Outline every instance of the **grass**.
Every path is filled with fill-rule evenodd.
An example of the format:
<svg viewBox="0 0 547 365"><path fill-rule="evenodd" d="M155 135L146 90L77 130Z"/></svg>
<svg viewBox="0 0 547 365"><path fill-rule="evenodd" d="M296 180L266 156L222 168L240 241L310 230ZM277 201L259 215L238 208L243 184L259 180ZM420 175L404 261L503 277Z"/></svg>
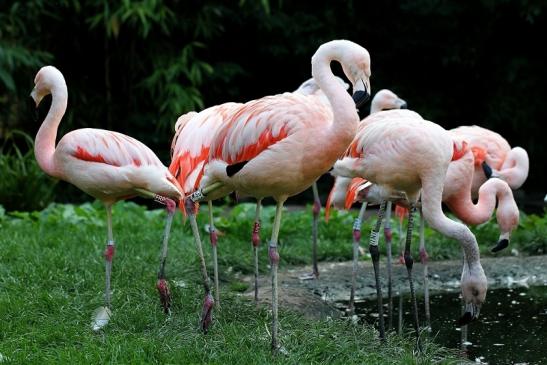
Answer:
<svg viewBox="0 0 547 365"><path fill-rule="evenodd" d="M401 364L458 363L462 361L451 352L426 340L424 354L414 355L414 342L411 335L402 336L390 335L386 344L381 344L374 329L367 325L356 325L346 320L309 320L289 310L281 310L280 336L289 354L271 357L269 336L270 314L267 308L255 308L254 304L238 293L246 288L237 278L238 272L251 272L250 230L254 208L249 204L243 204L229 211L222 207L216 208L218 228L226 234L219 241L223 307L215 313L215 321L208 335L204 335L198 331L198 318L202 300L198 264L188 225L183 226L179 214L173 226L167 272L173 294L172 316L165 316L161 310L155 288L161 234L165 215L162 210L150 210L132 203L117 203L114 208L114 231L117 247L113 272L113 317L110 324L101 332L93 333L90 327L93 310L102 304L104 281L104 263L102 255L105 239L105 213L100 205L87 203L79 206L55 204L40 212L13 212L8 215L0 206L0 319L0 362L19 364L72 363L122 363L126 364L155 363L288 363ZM286 212L281 236L282 265L309 262L310 210L309 206L305 211ZM349 259L351 213L336 213L329 225L321 224L321 259ZM264 228L262 237L268 237L273 210L268 207L264 211ZM262 270L266 271L267 252L264 243L261 247ZM206 223L204 209L199 216L201 228ZM206 244L207 262L211 262Z"/></svg>

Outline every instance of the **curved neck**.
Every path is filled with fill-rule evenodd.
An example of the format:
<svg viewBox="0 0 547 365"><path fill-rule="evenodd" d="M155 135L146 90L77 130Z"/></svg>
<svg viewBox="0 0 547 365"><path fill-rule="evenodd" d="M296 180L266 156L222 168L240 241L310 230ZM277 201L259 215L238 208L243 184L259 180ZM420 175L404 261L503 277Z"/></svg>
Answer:
<svg viewBox="0 0 547 365"><path fill-rule="evenodd" d="M330 128L330 136L335 137L330 140L334 144L340 144L341 149L345 150L352 140L356 132L359 119L354 101L341 84L336 79L330 67L330 61L336 61L341 62L341 48L334 46L322 46L312 59L312 76L329 101L334 115L334 121Z"/></svg>
<svg viewBox="0 0 547 365"><path fill-rule="evenodd" d="M378 100L374 99L373 99L371 103L370 114L371 115L378 112L382 111L382 107L380 102Z"/></svg>
<svg viewBox="0 0 547 365"><path fill-rule="evenodd" d="M506 182L510 185L512 189L516 189L520 188L527 178L529 170L529 160L527 152L523 148L519 147L515 147L508 153L504 162L499 172Z"/></svg>
<svg viewBox="0 0 547 365"><path fill-rule="evenodd" d="M49 175L57 177L58 173L55 166L53 157L55 150L57 130L61 120L66 110L68 97L66 87L56 85L51 89L52 101L50 109L35 138L35 156L40 167Z"/></svg>
<svg viewBox="0 0 547 365"><path fill-rule="evenodd" d="M467 226L459 222L449 219L444 213L442 209L442 189L438 189L444 181L444 177L438 174L432 174L428 178L422 177L422 192L421 196L422 204L422 212L425 219L432 228L449 237L458 241L464 251L465 261L470 268L481 266L479 248L475 237Z"/></svg>

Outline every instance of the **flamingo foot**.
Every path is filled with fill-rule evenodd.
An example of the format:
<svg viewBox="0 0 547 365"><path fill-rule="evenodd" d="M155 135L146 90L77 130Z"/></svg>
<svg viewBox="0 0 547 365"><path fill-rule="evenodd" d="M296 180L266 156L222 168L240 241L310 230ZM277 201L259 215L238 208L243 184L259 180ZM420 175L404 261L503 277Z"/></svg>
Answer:
<svg viewBox="0 0 547 365"><path fill-rule="evenodd" d="M509 246L509 240L507 239L501 239L496 245L496 246L491 249L491 252L495 252L494 253L502 250Z"/></svg>
<svg viewBox="0 0 547 365"><path fill-rule="evenodd" d="M163 277L162 279L158 279L156 286L157 289L160 297L160 301L163 308L165 314L170 314L171 299L171 295L168 283Z"/></svg>
<svg viewBox="0 0 547 365"><path fill-rule="evenodd" d="M209 292L205 297L202 310L201 323L200 321L201 328L206 335L208 332L209 327L212 322L212 312L214 305L214 300L211 294Z"/></svg>
<svg viewBox="0 0 547 365"><path fill-rule="evenodd" d="M109 308L107 307L102 306L98 308L97 308L94 313L94 319L92 325L93 332L94 331L98 331L100 330L108 324L111 316L111 312Z"/></svg>

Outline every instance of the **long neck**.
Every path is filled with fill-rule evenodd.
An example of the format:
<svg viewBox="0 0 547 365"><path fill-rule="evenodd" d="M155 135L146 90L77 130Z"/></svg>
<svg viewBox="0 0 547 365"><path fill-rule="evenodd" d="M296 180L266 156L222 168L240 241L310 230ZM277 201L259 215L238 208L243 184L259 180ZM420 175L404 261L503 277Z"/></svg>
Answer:
<svg viewBox="0 0 547 365"><path fill-rule="evenodd" d="M382 110L382 107L380 102L375 98L374 98L371 103L370 113L371 115L378 112Z"/></svg>
<svg viewBox="0 0 547 365"><path fill-rule="evenodd" d="M444 174L437 173L433 173L426 177L422 177L422 211L425 219L431 227L448 237L458 240L464 252L466 262L470 268L480 266L480 257L479 248L475 237L466 225L452 220L447 217L442 210L442 185L444 181Z"/></svg>
<svg viewBox="0 0 547 365"><path fill-rule="evenodd" d="M66 88L63 84L58 86L54 86L51 91L52 97L52 102L49 111L36 136L35 143L35 156L39 165L43 171L52 176L58 176L58 172L55 165L53 157L55 150L57 130L61 120L66 110L68 97Z"/></svg>
<svg viewBox="0 0 547 365"><path fill-rule="evenodd" d="M525 181L528 175L529 169L529 160L527 152L523 148L519 147L515 147L508 153L504 162L501 168L500 173L507 182L511 187L513 189L518 189Z"/></svg>
<svg viewBox="0 0 547 365"><path fill-rule="evenodd" d="M334 121L330 128L329 135L332 137L330 143L339 145L342 153L351 142L356 132L359 119L353 99L336 79L331 70L330 66L330 62L334 60L339 61L339 48L324 47L318 51L312 59L312 76L329 101L334 115Z"/></svg>

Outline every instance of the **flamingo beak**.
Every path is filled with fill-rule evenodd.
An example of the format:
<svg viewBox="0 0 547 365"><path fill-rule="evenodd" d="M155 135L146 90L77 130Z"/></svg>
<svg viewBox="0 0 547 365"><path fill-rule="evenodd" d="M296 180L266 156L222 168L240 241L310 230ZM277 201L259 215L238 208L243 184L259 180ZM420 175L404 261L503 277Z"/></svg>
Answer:
<svg viewBox="0 0 547 365"><path fill-rule="evenodd" d="M33 89L30 95L33 100L34 100L36 108L38 108L39 105L41 101L42 97L39 96L37 92L36 88L33 88Z"/></svg>
<svg viewBox="0 0 547 365"><path fill-rule="evenodd" d="M402 99L398 99L397 102L398 105L399 103L399 109L407 109L408 107L408 106L406 101Z"/></svg>
<svg viewBox="0 0 547 365"><path fill-rule="evenodd" d="M486 162L487 161L483 161L481 165L484 173L487 178L487 179L494 178L498 178L504 180L502 176L489 166Z"/></svg>
<svg viewBox="0 0 547 365"><path fill-rule="evenodd" d="M491 252L495 252L494 253L502 250L509 246L509 240L505 238L500 240L499 240L495 247L494 246L491 250Z"/></svg>
<svg viewBox="0 0 547 365"><path fill-rule="evenodd" d="M465 307L465 311L463 315L458 321L458 325L461 326L467 325L478 318L479 316L480 310L480 306L472 303L467 303Z"/></svg>
<svg viewBox="0 0 547 365"><path fill-rule="evenodd" d="M353 93L352 97L355 103L357 108L361 107L364 103L368 101L370 97L370 94L367 88L367 86L363 79L359 79L354 85L353 89Z"/></svg>

